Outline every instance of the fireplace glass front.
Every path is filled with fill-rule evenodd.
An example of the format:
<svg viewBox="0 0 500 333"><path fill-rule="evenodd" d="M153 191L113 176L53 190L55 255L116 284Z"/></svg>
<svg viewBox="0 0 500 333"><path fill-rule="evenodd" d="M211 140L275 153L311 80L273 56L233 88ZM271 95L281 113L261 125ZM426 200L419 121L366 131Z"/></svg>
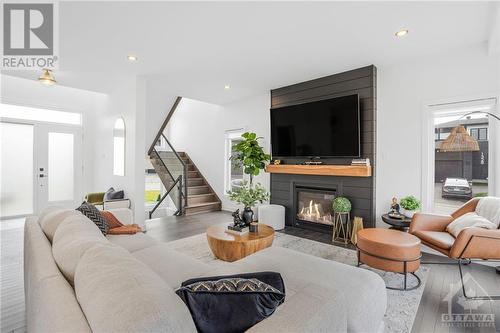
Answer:
<svg viewBox="0 0 500 333"><path fill-rule="evenodd" d="M332 202L335 197L335 190L318 189L297 187L296 190L296 219L302 221L324 225L333 225L333 217Z"/></svg>

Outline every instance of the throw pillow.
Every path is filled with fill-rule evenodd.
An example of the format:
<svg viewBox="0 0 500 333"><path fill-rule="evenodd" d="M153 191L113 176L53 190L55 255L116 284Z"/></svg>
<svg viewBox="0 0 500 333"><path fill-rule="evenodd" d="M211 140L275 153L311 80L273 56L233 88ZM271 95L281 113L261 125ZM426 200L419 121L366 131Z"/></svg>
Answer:
<svg viewBox="0 0 500 333"><path fill-rule="evenodd" d="M100 211L101 214L105 219L108 225L108 231L114 228L117 228L123 226L123 224L109 211Z"/></svg>
<svg viewBox="0 0 500 333"><path fill-rule="evenodd" d="M113 228L108 230L108 235L116 235L131 234L135 234L143 231L142 230L137 224L132 224L130 225L124 225L120 227Z"/></svg>
<svg viewBox="0 0 500 333"><path fill-rule="evenodd" d="M112 187L106 191L104 197L104 201L111 201L115 200L124 199L124 191L122 190L116 190Z"/></svg>
<svg viewBox="0 0 500 333"><path fill-rule="evenodd" d="M183 282L181 286L176 292L187 306L192 316L198 331L204 333L216 333L243 332L273 314L277 307L283 303L285 298L284 284L281 275L275 272L259 272L227 276L208 277L193 279Z"/></svg>
<svg viewBox="0 0 500 333"><path fill-rule="evenodd" d="M496 229L497 227L495 224L489 221L485 218L481 216L474 212L470 212L463 215L459 217L452 222L447 226L446 231L453 235L456 239L460 233L463 229L475 227L489 229Z"/></svg>
<svg viewBox="0 0 500 333"><path fill-rule="evenodd" d="M475 211L478 215L483 217L497 226L497 228L500 228L500 197L484 197L479 200Z"/></svg>
<svg viewBox="0 0 500 333"><path fill-rule="evenodd" d="M80 212L97 225L97 226L103 234L104 235L106 235L108 230L108 226L106 220L95 206L87 202L83 202L76 210L80 211Z"/></svg>

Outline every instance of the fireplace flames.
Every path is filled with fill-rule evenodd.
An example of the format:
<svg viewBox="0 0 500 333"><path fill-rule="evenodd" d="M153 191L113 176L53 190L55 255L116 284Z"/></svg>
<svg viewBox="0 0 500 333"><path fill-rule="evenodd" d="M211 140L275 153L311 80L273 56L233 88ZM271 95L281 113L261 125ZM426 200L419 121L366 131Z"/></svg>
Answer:
<svg viewBox="0 0 500 333"><path fill-rule="evenodd" d="M297 215L301 220L315 222L319 223L333 225L333 220L331 214L327 213L326 215L323 211L322 204L314 203L313 200L310 200L309 205L303 207Z"/></svg>

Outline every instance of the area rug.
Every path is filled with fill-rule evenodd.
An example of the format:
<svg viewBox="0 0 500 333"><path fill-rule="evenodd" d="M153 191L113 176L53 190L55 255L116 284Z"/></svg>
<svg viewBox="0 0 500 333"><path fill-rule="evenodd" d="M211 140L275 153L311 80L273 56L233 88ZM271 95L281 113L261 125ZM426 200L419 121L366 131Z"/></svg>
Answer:
<svg viewBox="0 0 500 333"><path fill-rule="evenodd" d="M429 268L425 267L421 267L417 274L421 278L422 282L420 287L411 291L401 291L387 290L388 301L386 314L384 319L386 332L410 332L416 315L428 275ZM282 233L276 233L275 239L273 245L290 249L326 259L354 266L357 264L356 251L328 244L318 242ZM170 248L178 251L203 262L212 265L219 265L221 262L213 256L207 242L205 233L178 240L167 243ZM369 269L380 275L388 285L398 286L401 285L401 275L377 270L362 266L365 269ZM408 277L410 283L413 283L413 277Z"/></svg>

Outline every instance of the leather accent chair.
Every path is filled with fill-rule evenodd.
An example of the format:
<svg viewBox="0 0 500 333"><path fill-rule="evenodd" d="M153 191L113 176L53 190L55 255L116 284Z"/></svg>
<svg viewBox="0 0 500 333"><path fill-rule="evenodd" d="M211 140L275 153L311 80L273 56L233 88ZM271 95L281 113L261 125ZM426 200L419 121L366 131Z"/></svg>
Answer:
<svg viewBox="0 0 500 333"><path fill-rule="evenodd" d="M457 259L463 284L461 264L475 259L482 260L490 260L495 261L500 260L500 229L469 228L462 230L456 238L446 231L446 227L453 221L464 214L475 211L481 198L473 198L466 203L450 215L442 215L419 213L415 214L410 225L409 232L419 238L422 243L440 252L450 258ZM486 297L475 297L475 299L497 299L498 296L488 296ZM464 296L473 299L465 294L465 288L463 288Z"/></svg>
<svg viewBox="0 0 500 333"><path fill-rule="evenodd" d="M463 230L456 239L446 231L446 227L455 219L469 212L474 212L480 199L478 198L473 198L450 215L441 215L418 213L415 214L410 225L409 232L421 239L422 243L436 250L453 259L486 259L500 260L500 229L491 230L480 228L470 228Z"/></svg>

